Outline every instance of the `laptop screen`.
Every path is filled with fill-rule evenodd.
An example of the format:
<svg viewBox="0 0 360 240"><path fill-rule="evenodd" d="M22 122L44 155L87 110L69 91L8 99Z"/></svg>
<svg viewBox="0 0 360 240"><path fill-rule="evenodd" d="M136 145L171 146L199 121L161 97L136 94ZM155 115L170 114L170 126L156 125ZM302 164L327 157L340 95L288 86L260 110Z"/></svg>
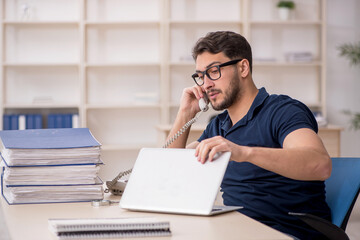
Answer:
<svg viewBox="0 0 360 240"><path fill-rule="evenodd" d="M211 211L226 169L231 154L228 152L220 154L214 161L201 164L195 156L195 149L175 149L153 148L145 148L140 151L132 172L120 202L121 207L133 210L180 213L191 214L205 214Z"/></svg>

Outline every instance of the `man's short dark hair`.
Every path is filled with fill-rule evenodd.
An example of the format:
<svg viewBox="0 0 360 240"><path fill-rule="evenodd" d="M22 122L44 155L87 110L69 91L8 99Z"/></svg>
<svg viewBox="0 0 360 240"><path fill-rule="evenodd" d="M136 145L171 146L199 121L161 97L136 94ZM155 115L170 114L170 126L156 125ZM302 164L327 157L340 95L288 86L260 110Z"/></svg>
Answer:
<svg viewBox="0 0 360 240"><path fill-rule="evenodd" d="M250 72L252 72L252 54L251 47L247 40L241 35L237 33L229 31L218 31L216 32L209 32L206 36L199 39L195 45L192 52L192 55L195 61L199 55L205 52L208 52L212 54L216 54L222 52L229 58L233 60L235 59L242 58L249 60Z"/></svg>

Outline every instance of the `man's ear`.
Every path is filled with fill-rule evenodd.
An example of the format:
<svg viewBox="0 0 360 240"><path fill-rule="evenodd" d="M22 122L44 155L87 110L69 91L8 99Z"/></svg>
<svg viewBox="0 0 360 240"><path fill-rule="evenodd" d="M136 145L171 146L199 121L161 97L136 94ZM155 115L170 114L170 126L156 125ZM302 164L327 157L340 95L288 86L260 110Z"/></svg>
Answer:
<svg viewBox="0 0 360 240"><path fill-rule="evenodd" d="M238 70L240 71L239 73L242 78L244 78L248 76L250 72L250 68L249 61L247 59L243 59L240 63L239 61L239 66Z"/></svg>

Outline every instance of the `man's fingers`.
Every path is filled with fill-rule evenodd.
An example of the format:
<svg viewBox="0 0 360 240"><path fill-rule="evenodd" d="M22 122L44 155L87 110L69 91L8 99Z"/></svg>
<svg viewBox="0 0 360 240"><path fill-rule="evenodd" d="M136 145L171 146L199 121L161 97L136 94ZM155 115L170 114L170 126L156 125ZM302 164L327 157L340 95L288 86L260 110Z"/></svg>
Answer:
<svg viewBox="0 0 360 240"><path fill-rule="evenodd" d="M223 149L225 145L224 140L223 142L222 138L216 137L214 138L212 138L204 140L199 144L194 155L198 157L198 161L202 162L200 163L205 163L207 160L212 162L215 156L218 152L224 151Z"/></svg>

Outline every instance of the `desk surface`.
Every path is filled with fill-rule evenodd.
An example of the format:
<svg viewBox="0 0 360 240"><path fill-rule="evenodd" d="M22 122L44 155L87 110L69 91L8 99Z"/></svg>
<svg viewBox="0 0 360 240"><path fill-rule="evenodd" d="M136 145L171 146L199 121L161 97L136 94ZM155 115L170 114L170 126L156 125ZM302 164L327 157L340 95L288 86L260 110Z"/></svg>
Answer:
<svg viewBox="0 0 360 240"><path fill-rule="evenodd" d="M170 226L172 233L172 237L161 237L162 240L171 239L246 239L275 239L279 240L284 239L292 239L287 236L248 217L238 212L225 213L220 215L207 217L182 215L135 212L128 211L122 209L116 204L110 206L92 207L90 202L79 203L41 204L13 205L8 205L1 195L1 205L7 226L12 240L20 240L25 239L29 240L56 239L54 235L48 230L48 218L84 218L147 217L151 216L163 220L170 221ZM147 239L154 239L152 238L141 238L142 240Z"/></svg>

